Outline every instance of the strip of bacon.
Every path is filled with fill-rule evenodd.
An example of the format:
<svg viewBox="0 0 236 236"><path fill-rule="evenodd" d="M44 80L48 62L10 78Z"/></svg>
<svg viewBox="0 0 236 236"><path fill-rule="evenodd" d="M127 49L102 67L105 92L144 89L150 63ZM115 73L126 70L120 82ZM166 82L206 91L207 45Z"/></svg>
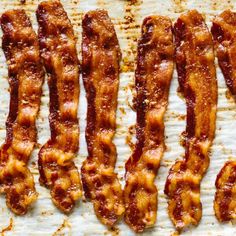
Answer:
<svg viewBox="0 0 236 236"><path fill-rule="evenodd" d="M35 123L39 109L42 90L42 86L44 78L44 72L40 60L38 40L36 35L32 28L30 20L24 10L12 10L4 13L1 18L1 25L3 32L2 48L5 54L8 66L8 78L10 86L10 104L9 113L6 124L6 139L0 150L0 191L6 193L6 202L9 208L16 214L22 215L26 213L29 207L37 198L33 176L27 166L30 157L36 142L37 136L37 132Z"/></svg>
<svg viewBox="0 0 236 236"><path fill-rule="evenodd" d="M63 7L59 1L47 1L39 4L37 11L37 18L39 26L39 38L41 55L48 75L48 82L50 93L50 114L49 118L51 133L51 139L40 149L38 162L40 174L40 183L51 189L52 202L62 211L66 213L70 213L76 202L82 195L80 177L73 160L78 150L79 140L79 130L77 114L79 95L79 64L76 49L76 42L72 26Z"/></svg>
<svg viewBox="0 0 236 236"><path fill-rule="evenodd" d="M82 39L82 61L83 79L86 91L88 104L87 117L86 138L88 149L88 157L84 162L82 166L82 181L86 197L92 200L94 204L95 213L102 223L109 226L114 225L124 212L122 189L114 170L117 155L115 146L112 141L116 127L116 120L117 98L119 83L119 63L121 55L118 41L114 27L106 11L103 10L89 11L84 17L82 23L83 32Z"/></svg>
<svg viewBox="0 0 236 236"><path fill-rule="evenodd" d="M214 39L219 65L222 71L227 85L232 95L236 96L236 74L233 72L236 72L236 31L235 33L236 25L236 13L231 12L230 10L226 10L221 14L214 19L211 31Z"/></svg>
<svg viewBox="0 0 236 236"><path fill-rule="evenodd" d="M217 177L215 185L217 190L215 195L214 206L215 214L217 218L220 222L228 221L236 219L236 161L228 161L221 170Z"/></svg>
<svg viewBox="0 0 236 236"><path fill-rule="evenodd" d="M235 100L236 90L236 13L227 10L218 16L213 20L213 25L211 30L214 38L217 54L219 65L222 71L227 85ZM227 221L236 219L236 161L228 161L221 170L217 177L215 185L217 190L215 196L214 207L216 216L219 221Z"/></svg>
<svg viewBox="0 0 236 236"><path fill-rule="evenodd" d="M174 30L176 49L176 58L178 77L181 92L186 99L187 109L187 125L185 133L185 155L183 160L176 161L170 170L165 187L165 194L169 197L168 206L169 216L178 230L185 228L191 225L197 225L201 219L202 211L202 206L200 200L200 183L209 165L209 150L214 138L215 130L216 113L217 105L217 85L214 61L213 42L210 34L202 16L195 9L180 16L174 26Z"/></svg>
<svg viewBox="0 0 236 236"><path fill-rule="evenodd" d="M168 103L168 99L170 84L172 78L174 63L173 64L174 48L171 22L169 18L158 16L151 16L144 19L142 27L142 35L138 45L137 68L135 74L135 80L137 95L135 102L137 117L136 131L137 141L134 152L126 164L126 183L124 191L124 197L126 210L125 215L125 221L135 232L142 232L145 228L154 226L156 220L157 202L157 189L154 182L165 149L164 136L164 123L163 119Z"/></svg>

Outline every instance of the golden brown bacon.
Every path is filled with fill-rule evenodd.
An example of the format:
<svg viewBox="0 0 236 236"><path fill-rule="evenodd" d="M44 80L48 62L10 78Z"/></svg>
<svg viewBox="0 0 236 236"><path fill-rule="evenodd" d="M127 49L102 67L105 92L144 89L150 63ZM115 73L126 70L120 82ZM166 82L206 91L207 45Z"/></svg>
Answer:
<svg viewBox="0 0 236 236"><path fill-rule="evenodd" d="M93 201L96 214L102 223L112 227L124 212L122 192L121 186L114 171L117 155L115 146L112 142L116 126L116 119L117 97L119 82L119 63L121 55L117 37L115 31L114 27L106 11L100 10L88 12L84 17L82 22L83 34L82 42L83 72L83 79L86 91L88 104L87 116L86 139L88 147L88 158L84 162L82 168L82 178L85 195Z"/></svg>
<svg viewBox="0 0 236 236"><path fill-rule="evenodd" d="M64 9L59 1L47 1L40 4L37 10L37 18L39 25L39 38L41 55L48 75L48 81L50 93L50 114L49 118L51 131L51 138L41 149L39 153L39 159L40 183L50 188L53 202L59 209L66 213L70 212L76 202L81 196L81 186L79 174L73 160L78 150L79 138L79 131L77 115L79 92L79 64L76 51L76 42L71 24Z"/></svg>
<svg viewBox="0 0 236 236"><path fill-rule="evenodd" d="M235 99L236 91L236 13L231 12L230 10L227 10L218 16L213 20L213 25L211 30L215 41L217 54L220 67L222 71L225 78L226 83L231 93ZM216 216L219 221L227 221L236 219L236 161L228 161L224 166L218 175L216 181L216 187L217 189L215 197L214 206Z"/></svg>
<svg viewBox="0 0 236 236"><path fill-rule="evenodd" d="M219 174L217 176L216 182L216 186L217 190L215 195L214 208L217 219L222 222L225 221L235 220L236 218L236 161L228 161L221 170Z"/></svg>
<svg viewBox="0 0 236 236"><path fill-rule="evenodd" d="M16 214L25 214L30 204L37 199L37 195L32 174L27 167L27 163L33 150L37 137L37 133L35 123L39 109L42 89L42 85L44 78L44 74L42 66L40 62L39 47L37 37L26 14L23 10L12 10L4 13L1 18L1 25L3 32L2 48L5 54L8 66L8 73L10 88L10 106L8 118L6 124L6 139L0 151L0 191L6 193L6 201L9 208Z"/></svg>
<svg viewBox="0 0 236 236"><path fill-rule="evenodd" d="M191 225L197 225L201 218L202 212L202 208L200 200L200 183L209 165L209 150L214 138L215 130L216 111L217 101L217 85L214 62L213 41L202 16L195 10L185 14L181 15L174 26L175 41L176 47L176 59L178 76L180 89L186 99L187 109L187 125L185 135L185 155L184 159L175 163L170 170L165 187L165 193L169 199L168 205L169 216L178 230L185 228Z"/></svg>
<svg viewBox="0 0 236 236"><path fill-rule="evenodd" d="M236 94L236 73L235 75L236 69L236 30L235 32L236 26L236 13L231 12L230 10L226 10L221 14L214 19L212 29L211 29L214 40L215 41L216 49L219 65L222 71L225 78L226 83L231 93L235 96Z"/></svg>
<svg viewBox="0 0 236 236"><path fill-rule="evenodd" d="M174 50L173 39L171 29L171 22L168 18L160 16L150 16L144 20L142 28L142 36L138 44L137 68L135 74L135 79L137 95L135 103L137 114L137 120L136 129L137 141L134 152L126 164L126 184L124 192L125 205L126 209L125 216L125 220L130 227L137 232L142 232L145 228L153 226L156 220L157 202L157 189L154 182L165 148L164 139L164 125L163 120L168 102L169 89L173 71L173 62Z"/></svg>

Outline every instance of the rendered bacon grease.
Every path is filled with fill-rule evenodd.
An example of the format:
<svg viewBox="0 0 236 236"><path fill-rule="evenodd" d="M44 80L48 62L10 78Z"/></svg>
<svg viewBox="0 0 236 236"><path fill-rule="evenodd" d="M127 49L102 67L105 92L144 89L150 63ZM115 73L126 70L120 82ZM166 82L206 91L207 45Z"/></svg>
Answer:
<svg viewBox="0 0 236 236"><path fill-rule="evenodd" d="M6 137L5 142L2 146L0 152L0 191L6 193L6 201L9 208L15 213L21 215L26 213L29 207L37 198L33 176L27 167L28 162L36 142L37 134L35 123L39 109L42 90L42 86L44 78L44 72L40 60L38 40L36 35L31 25L29 18L23 10L12 10L4 13L1 18L1 25L3 32L2 47L5 54L8 66L8 79L10 86L10 104L9 113L6 124Z"/></svg>
<svg viewBox="0 0 236 236"><path fill-rule="evenodd" d="M227 10L218 16L213 20L213 25L211 30L215 41L216 48L219 65L222 71L227 85L235 100L236 90L236 13ZM219 221L227 221L236 219L236 160L226 162L224 166L221 170L217 177L215 185L217 190L215 195L214 208L216 216Z"/></svg>
<svg viewBox="0 0 236 236"><path fill-rule="evenodd" d="M176 49L176 58L178 77L180 89L186 101L187 107L187 126L184 134L185 140L184 144L185 150L185 155L183 160L176 161L170 170L165 187L165 193L168 197L168 210L170 218L178 230L188 227L190 225L197 225L201 219L202 213L202 207L200 199L200 183L209 165L209 150L214 138L215 130L216 113L217 105L217 85L215 68L214 63L214 59L213 44L210 32L209 32L202 16L195 9L180 16L174 26L174 30Z"/></svg>
<svg viewBox="0 0 236 236"><path fill-rule="evenodd" d="M124 212L123 198L121 186L118 180L117 175L114 171L117 155L116 148L112 141L116 127L116 120L117 98L119 83L119 65L121 54L118 41L114 27L106 11L103 10L89 11L84 17L82 23L83 32L82 35L82 61L83 79L88 103L87 114L86 138L88 149L88 158L83 162L82 169L82 178L83 186L86 197L92 200L94 204L95 213L101 222L109 226L114 225Z"/></svg>
<svg viewBox="0 0 236 236"><path fill-rule="evenodd" d="M79 140L79 130L77 114L79 95L79 64L76 51L76 42L72 26L60 2L58 1L47 1L39 4L37 11L37 18L39 26L39 38L41 54L48 77L48 82L50 94L50 114L49 118L51 133L51 139L40 149L38 162L40 174L40 183L51 189L52 202L62 211L66 213L70 212L74 206L76 201L80 198L82 193L81 188L80 176L73 160L78 150Z"/></svg>
<svg viewBox="0 0 236 236"><path fill-rule="evenodd" d="M169 18L160 16L151 16L144 19L142 27L142 35L139 41L138 45L137 68L135 74L135 82L137 94L135 101L135 106L137 113L137 118L136 131L137 141L134 152L126 164L126 183L124 191L124 197L126 210L125 215L125 221L134 231L141 232L146 228L154 225L156 220L157 202L157 189L154 182L165 149L164 136L164 123L163 119L168 103L168 99L170 84L172 77L173 69L174 65L173 61L174 51L173 39L171 27L171 22Z"/></svg>

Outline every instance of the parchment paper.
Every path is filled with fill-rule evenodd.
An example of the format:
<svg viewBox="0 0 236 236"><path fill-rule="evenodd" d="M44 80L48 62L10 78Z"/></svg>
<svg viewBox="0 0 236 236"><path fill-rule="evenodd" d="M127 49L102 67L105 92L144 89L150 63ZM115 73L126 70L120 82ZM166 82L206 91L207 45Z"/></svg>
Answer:
<svg viewBox="0 0 236 236"><path fill-rule="evenodd" d="M134 143L135 137L131 136L129 127L135 124L136 116L132 108L132 102L134 78L134 61L136 54L137 39L140 34L140 25L144 17L153 14L168 15L174 22L181 13L189 9L196 9L205 15L209 27L213 16L228 8L236 8L236 0L133 0L63 0L62 2L74 27L75 33L78 38L77 49L81 60L80 46L81 42L81 20L84 13L91 9L102 8L107 9L115 25L123 55L122 64L122 72L120 76L119 102L117 113L117 130L114 142L117 147L118 156L116 169L123 186L124 184L124 164L132 152L127 142L130 138ZM98 221L94 213L92 204L84 200L79 202L72 214L67 216L59 212L51 202L49 191L45 188L40 186L38 182L37 155L39 149L48 139L50 135L48 121L48 90L47 83L44 83L41 110L37 121L38 133L38 144L33 154L29 165L35 180L39 198L27 215L23 216L16 216L7 209L4 196L0 196L0 232L5 235L114 235L135 235L122 220L115 229L109 230ZM231 223L219 224L214 216L213 205L215 190L215 178L227 159L236 158L236 142L235 138L236 122L236 106L232 98L228 95L225 83L221 72L217 65L218 90L219 94L216 136L211 150L211 164L202 182L201 189L201 198L203 206L203 216L199 226L182 233L184 235L236 235L236 228ZM181 132L185 130L186 107L185 103L177 94L178 83L175 71L171 86L168 110L165 117L165 129L167 149L163 158L156 181L158 189L158 215L155 227L146 231L142 235L158 235L162 236L174 234L175 230L167 214L167 202L163 191L166 178L170 167L177 158L182 158L184 151L183 147L179 144ZM7 68L3 52L0 48L0 145L5 141L5 122L8 114L9 98L7 75ZM81 88L79 108L80 128L80 150L75 162L80 169L82 161L87 157L87 149L85 141L86 110L87 106L84 90L81 79ZM8 9L19 8L25 9L33 23L33 27L37 30L35 11L40 0L27 0L23 6L19 0L0 0L0 14ZM0 30L0 39L2 32Z"/></svg>

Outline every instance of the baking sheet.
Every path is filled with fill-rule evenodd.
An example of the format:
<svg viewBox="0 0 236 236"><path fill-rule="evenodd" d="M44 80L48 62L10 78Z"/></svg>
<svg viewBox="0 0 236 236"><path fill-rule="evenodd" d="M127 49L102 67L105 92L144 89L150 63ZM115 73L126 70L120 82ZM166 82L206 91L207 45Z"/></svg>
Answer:
<svg viewBox="0 0 236 236"><path fill-rule="evenodd" d="M130 134L136 119L135 112L131 109L134 83L134 60L136 53L137 39L140 34L140 25L144 17L151 14L159 14L168 16L174 21L183 12L189 9L196 9L205 15L207 23L211 26L210 20L215 15L228 8L232 9L236 8L236 0L124 0L63 0L62 2L74 27L75 33L78 38L77 47L80 59L81 29L81 20L84 13L89 10L99 8L107 9L115 25L123 55L122 64L122 71L120 78L119 100L117 114L117 130L114 142L117 147L118 156L116 168L120 181L124 186L124 164L131 154L131 150L128 144L130 139L135 141L135 137ZM98 221L94 213L92 204L84 199L79 203L71 214L67 216L59 212L51 202L49 191L38 184L37 155L39 148L49 139L48 108L48 86L44 83L41 110L37 121L38 133L38 144L32 156L29 166L34 176L39 197L36 203L26 216L16 216L7 209L4 196L0 196L0 234L5 235L124 235L135 235L122 221L113 230L109 230ZM213 205L215 190L214 186L216 175L228 159L236 158L235 132L236 128L236 106L232 98L228 95L222 74L217 65L218 90L219 94L216 135L211 153L211 161L209 169L202 182L201 189L201 198L203 206L203 216L199 226L182 233L182 235L236 235L236 228L231 223L219 224L214 216ZM177 77L175 71L171 86L168 110L165 117L165 129L167 150L163 158L156 181L158 189L158 215L155 227L144 232L143 235L158 235L162 236L174 234L175 230L170 221L167 212L167 202L163 191L166 178L170 167L177 158L182 158L185 149L179 145L180 135L185 128L185 103L177 94ZM0 143L4 143L5 133L5 122L8 114L9 98L6 62L2 51L0 48ZM80 120L80 150L75 161L80 170L82 161L87 157L87 149L85 141L86 109L87 105L82 80L80 80L81 90L78 116ZM24 8L32 20L34 29L37 30L35 11L40 0L26 0L26 4L22 5L19 0L0 0L0 14L8 9L17 8ZM0 39L2 32L0 30Z"/></svg>

